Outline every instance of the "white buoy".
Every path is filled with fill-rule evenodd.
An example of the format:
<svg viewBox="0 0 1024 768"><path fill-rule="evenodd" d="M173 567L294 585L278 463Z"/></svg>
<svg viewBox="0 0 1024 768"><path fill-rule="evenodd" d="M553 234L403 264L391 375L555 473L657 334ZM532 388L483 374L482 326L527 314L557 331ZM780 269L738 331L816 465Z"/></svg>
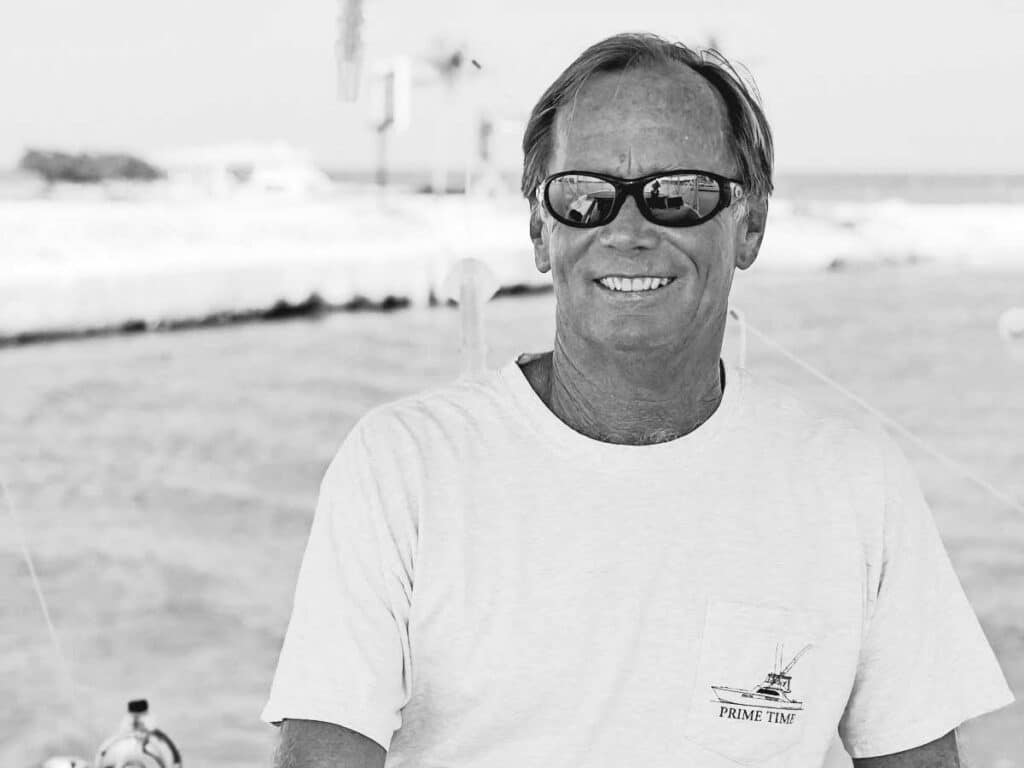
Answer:
<svg viewBox="0 0 1024 768"><path fill-rule="evenodd" d="M1005 341L1024 341L1024 307L1011 307L1003 312L1000 316L998 322L998 331L1001 338Z"/></svg>
<svg viewBox="0 0 1024 768"><path fill-rule="evenodd" d="M500 283L493 271L485 262L475 258L463 258L456 262L445 277L440 287L441 298L454 300L459 304L461 328L462 376L475 375L485 371L487 347L484 335L483 308L499 289Z"/></svg>

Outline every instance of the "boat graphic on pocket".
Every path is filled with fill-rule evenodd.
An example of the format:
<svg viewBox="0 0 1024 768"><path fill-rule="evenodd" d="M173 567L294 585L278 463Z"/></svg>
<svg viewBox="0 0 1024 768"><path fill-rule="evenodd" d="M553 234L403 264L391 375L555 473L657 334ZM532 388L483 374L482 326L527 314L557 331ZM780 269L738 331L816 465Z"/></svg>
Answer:
<svg viewBox="0 0 1024 768"><path fill-rule="evenodd" d="M791 671L798 661L813 645L808 643L784 667L782 663L782 649L777 645L775 664L772 671L768 672L764 680L748 688L742 688L718 685L710 686L718 700L723 703L748 707L785 710L803 710L803 702L791 697Z"/></svg>

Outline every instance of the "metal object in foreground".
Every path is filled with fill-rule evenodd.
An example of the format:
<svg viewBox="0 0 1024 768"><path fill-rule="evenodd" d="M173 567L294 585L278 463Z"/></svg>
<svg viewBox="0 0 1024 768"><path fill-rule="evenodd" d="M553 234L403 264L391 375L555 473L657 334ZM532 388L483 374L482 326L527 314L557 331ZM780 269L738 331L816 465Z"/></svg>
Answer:
<svg viewBox="0 0 1024 768"><path fill-rule="evenodd" d="M483 308L501 286L492 269L484 262L475 258L464 258L456 262L446 276L440 288L442 298L457 301L459 305L461 325L462 375L474 375L485 371L487 350L484 331Z"/></svg>
<svg viewBox="0 0 1024 768"><path fill-rule="evenodd" d="M176 746L166 734L156 728L149 714L148 703L144 698L128 702L127 714L122 718L119 730L102 744L97 754L92 768L181 768L182 763L180 754Z"/></svg>

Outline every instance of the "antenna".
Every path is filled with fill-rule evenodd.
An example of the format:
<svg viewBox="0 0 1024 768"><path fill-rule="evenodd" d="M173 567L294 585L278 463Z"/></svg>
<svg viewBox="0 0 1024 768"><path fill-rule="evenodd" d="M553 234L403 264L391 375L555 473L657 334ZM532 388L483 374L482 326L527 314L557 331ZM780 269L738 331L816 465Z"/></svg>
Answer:
<svg viewBox="0 0 1024 768"><path fill-rule="evenodd" d="M335 46L337 73L337 91L339 100L351 102L356 101L358 97L362 62L363 46L362 32L364 19L363 10L363 0L338 0L338 36Z"/></svg>
<svg viewBox="0 0 1024 768"><path fill-rule="evenodd" d="M411 85L411 72L409 59L405 56L398 56L382 64L377 66L374 73L371 103L371 121L377 136L377 163L376 180L379 185L386 186L388 179L388 150L389 140L392 135L403 131L408 127L410 119Z"/></svg>
<svg viewBox="0 0 1024 768"><path fill-rule="evenodd" d="M781 672L782 675L786 675L789 671L803 655L807 651L814 645L809 643L808 645L804 646Z"/></svg>

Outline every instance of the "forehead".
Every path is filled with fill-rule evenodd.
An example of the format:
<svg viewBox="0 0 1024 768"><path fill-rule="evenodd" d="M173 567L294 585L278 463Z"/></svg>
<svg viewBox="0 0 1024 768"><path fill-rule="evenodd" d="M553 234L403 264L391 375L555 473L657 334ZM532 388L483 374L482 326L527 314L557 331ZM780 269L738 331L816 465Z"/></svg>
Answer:
<svg viewBox="0 0 1024 768"><path fill-rule="evenodd" d="M554 144L549 173L565 170L591 170L630 177L676 168L707 170L729 176L735 174L736 164L729 147L728 124L724 102L708 81L686 66L679 64L670 68L646 69L599 73L590 77L576 96L559 109L554 126Z"/></svg>

